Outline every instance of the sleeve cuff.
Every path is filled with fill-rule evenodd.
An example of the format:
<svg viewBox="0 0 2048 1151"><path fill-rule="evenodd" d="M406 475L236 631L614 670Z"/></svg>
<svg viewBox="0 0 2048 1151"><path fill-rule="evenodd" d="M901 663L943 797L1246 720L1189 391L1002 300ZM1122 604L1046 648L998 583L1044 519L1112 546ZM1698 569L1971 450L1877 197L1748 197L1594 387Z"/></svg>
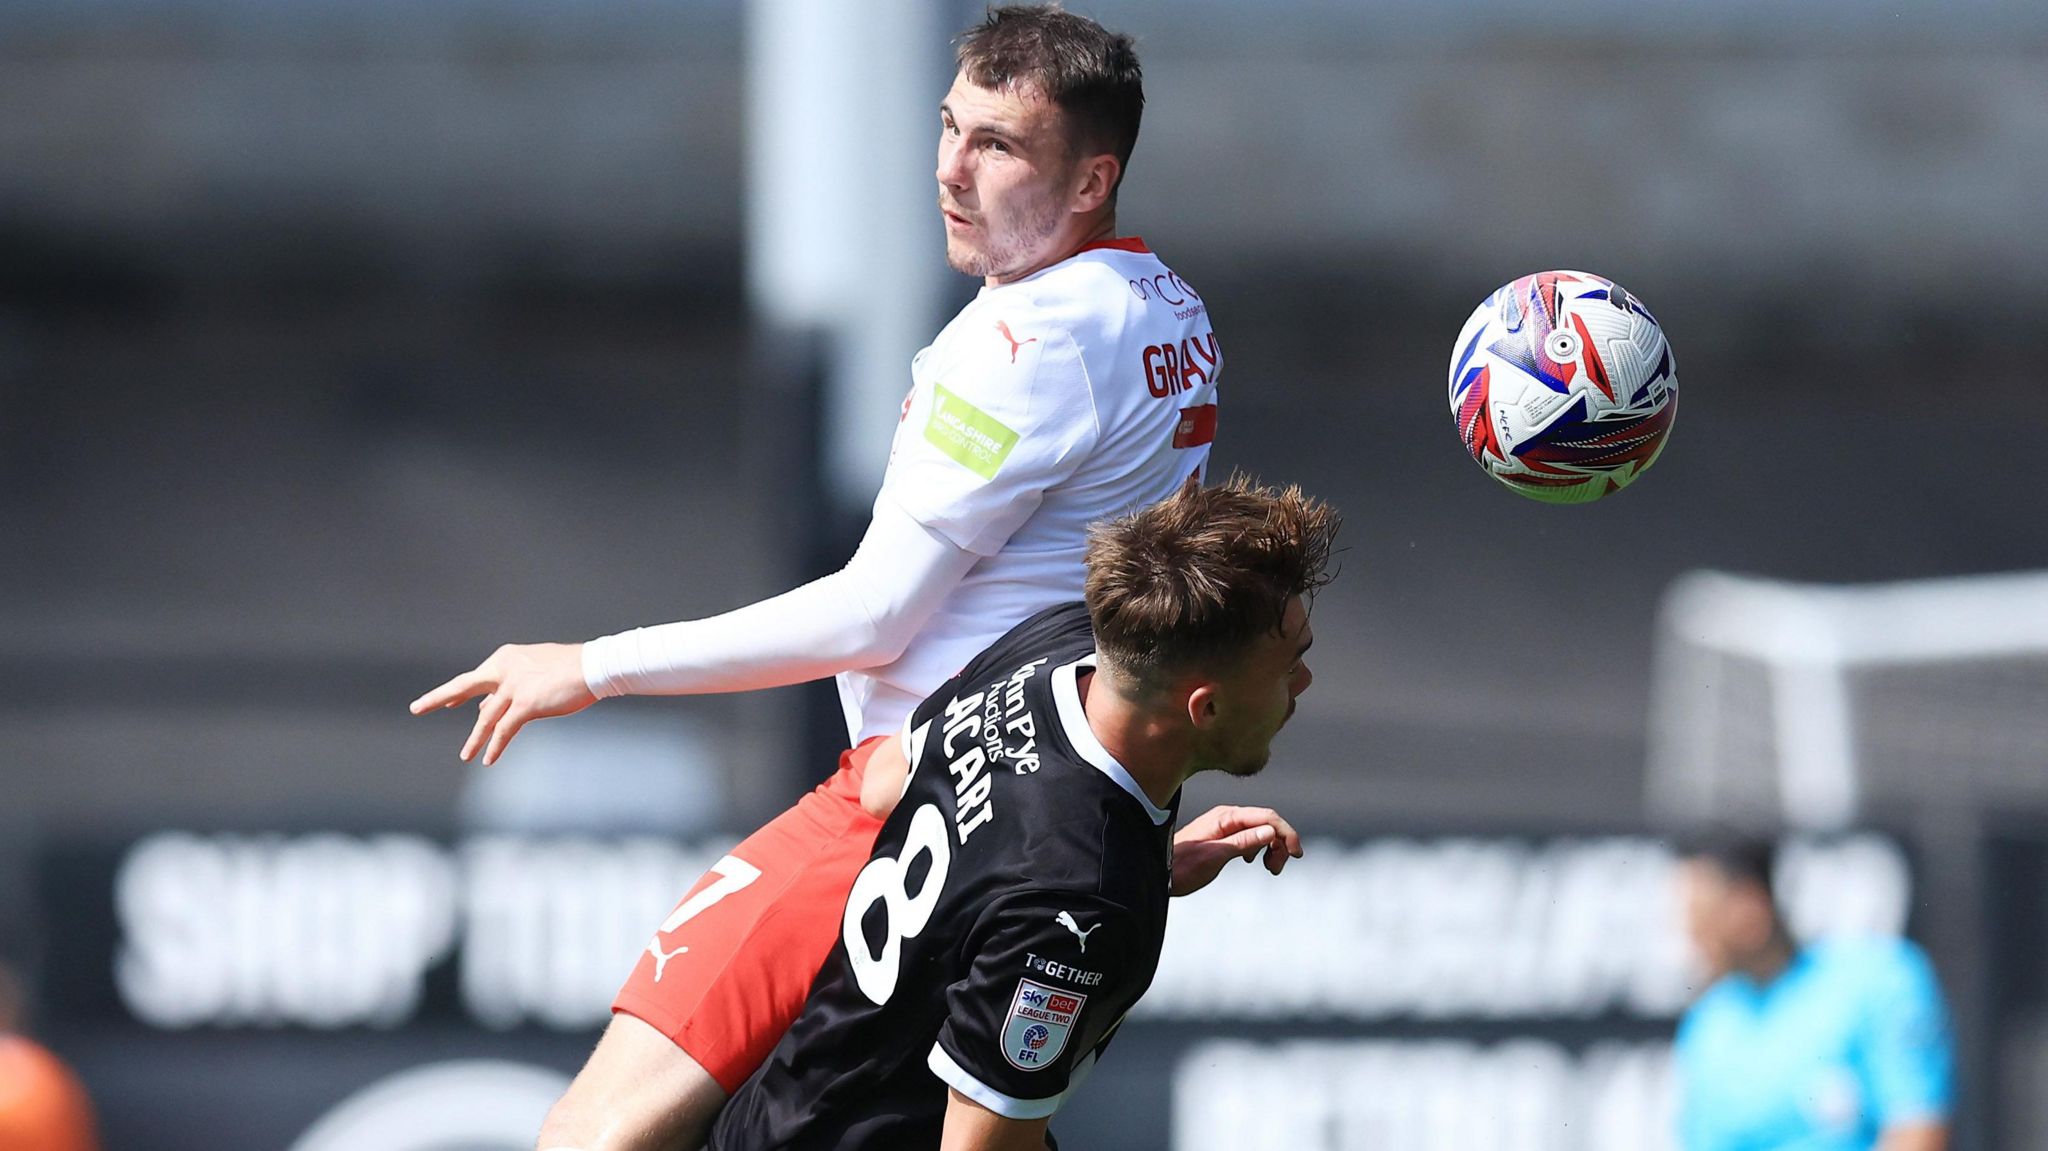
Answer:
<svg viewBox="0 0 2048 1151"><path fill-rule="evenodd" d="M976 1103L1005 1118L1017 1120L1035 1120L1056 1114L1066 1097L1067 1092L1045 1099L1019 1099L1000 1092L982 1082L950 1056L939 1043L934 1043L928 1058L928 1066L937 1077Z"/></svg>
<svg viewBox="0 0 2048 1151"><path fill-rule="evenodd" d="M617 655L612 649L622 642L619 636L613 635L590 640L583 643L580 650L581 672L586 686L596 698L603 699L625 694L613 681L611 670L617 663Z"/></svg>

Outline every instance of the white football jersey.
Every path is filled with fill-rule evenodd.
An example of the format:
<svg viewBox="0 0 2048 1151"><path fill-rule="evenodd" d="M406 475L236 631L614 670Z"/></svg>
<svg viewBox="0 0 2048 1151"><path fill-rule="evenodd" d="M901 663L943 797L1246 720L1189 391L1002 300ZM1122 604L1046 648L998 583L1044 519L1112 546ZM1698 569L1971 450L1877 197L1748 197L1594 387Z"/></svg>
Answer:
<svg viewBox="0 0 2048 1151"><path fill-rule="evenodd" d="M877 503L890 500L928 528L981 557L894 663L838 675L842 703L853 740L896 731L913 707L1013 626L1049 605L1081 599L1087 526L1163 498L1205 467L1214 433L1221 354L1202 298L1136 238L1103 241L1016 283L984 288L912 361L912 380Z"/></svg>

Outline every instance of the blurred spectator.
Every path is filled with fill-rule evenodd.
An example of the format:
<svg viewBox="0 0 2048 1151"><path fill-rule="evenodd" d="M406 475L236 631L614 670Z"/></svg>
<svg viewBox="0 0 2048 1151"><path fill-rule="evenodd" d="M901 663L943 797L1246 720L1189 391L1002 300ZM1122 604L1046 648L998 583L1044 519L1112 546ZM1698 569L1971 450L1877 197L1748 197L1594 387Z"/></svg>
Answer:
<svg viewBox="0 0 2048 1151"><path fill-rule="evenodd" d="M56 1056L20 1032L25 1017L25 997L10 969L0 963L0 1151L97 1151L98 1145L90 1103L82 1084Z"/></svg>
<svg viewBox="0 0 2048 1151"><path fill-rule="evenodd" d="M1688 930L1712 982L1680 1021L1676 1044L1680 1146L1693 1151L1944 1151L1952 1102L1952 1050L1947 1018L1932 964L1916 944L1897 938L1845 938L1800 945L1790 935L1772 894L1773 846L1768 840L1717 834L1683 847L1680 883Z"/></svg>

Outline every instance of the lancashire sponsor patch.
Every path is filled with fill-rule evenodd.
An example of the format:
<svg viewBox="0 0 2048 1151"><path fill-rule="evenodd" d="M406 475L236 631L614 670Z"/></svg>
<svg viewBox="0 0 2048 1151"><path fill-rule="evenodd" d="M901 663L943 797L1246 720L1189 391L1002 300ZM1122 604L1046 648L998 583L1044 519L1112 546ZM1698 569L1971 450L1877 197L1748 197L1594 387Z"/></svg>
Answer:
<svg viewBox="0 0 2048 1151"><path fill-rule="evenodd" d="M1026 1071L1039 1070L1053 1063L1063 1051L1087 996L1047 986L1030 979L1021 979L1002 1030L1003 1055L1013 1066Z"/></svg>
<svg viewBox="0 0 2048 1151"><path fill-rule="evenodd" d="M924 438L950 458L985 479L992 479L1019 439L1016 432L942 386L935 384L931 412L924 430Z"/></svg>

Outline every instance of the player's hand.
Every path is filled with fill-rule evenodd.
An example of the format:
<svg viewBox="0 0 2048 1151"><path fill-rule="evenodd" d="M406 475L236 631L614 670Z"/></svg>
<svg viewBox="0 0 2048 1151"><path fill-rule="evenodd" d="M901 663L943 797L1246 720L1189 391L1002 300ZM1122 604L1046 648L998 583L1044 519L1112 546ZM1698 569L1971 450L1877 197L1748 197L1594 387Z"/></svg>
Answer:
<svg viewBox="0 0 2048 1151"><path fill-rule="evenodd" d="M909 767L900 735L892 735L878 744L868 759L862 782L861 805L868 814L879 820L886 820L900 801L908 777Z"/></svg>
<svg viewBox="0 0 2048 1151"><path fill-rule="evenodd" d="M450 680L413 701L409 709L416 715L459 706L481 695L478 718L459 756L467 763L481 748L485 765L494 764L512 738L529 720L572 714L590 706L596 699L583 678L580 644L541 644L503 645L475 669Z"/></svg>
<svg viewBox="0 0 2048 1151"><path fill-rule="evenodd" d="M1280 874L1288 859L1303 856L1300 836L1288 822L1271 809L1228 805L1215 807L1182 827L1175 833L1171 886L1171 895L1187 895L1211 883L1232 858L1251 861L1263 851L1265 868L1274 875Z"/></svg>

